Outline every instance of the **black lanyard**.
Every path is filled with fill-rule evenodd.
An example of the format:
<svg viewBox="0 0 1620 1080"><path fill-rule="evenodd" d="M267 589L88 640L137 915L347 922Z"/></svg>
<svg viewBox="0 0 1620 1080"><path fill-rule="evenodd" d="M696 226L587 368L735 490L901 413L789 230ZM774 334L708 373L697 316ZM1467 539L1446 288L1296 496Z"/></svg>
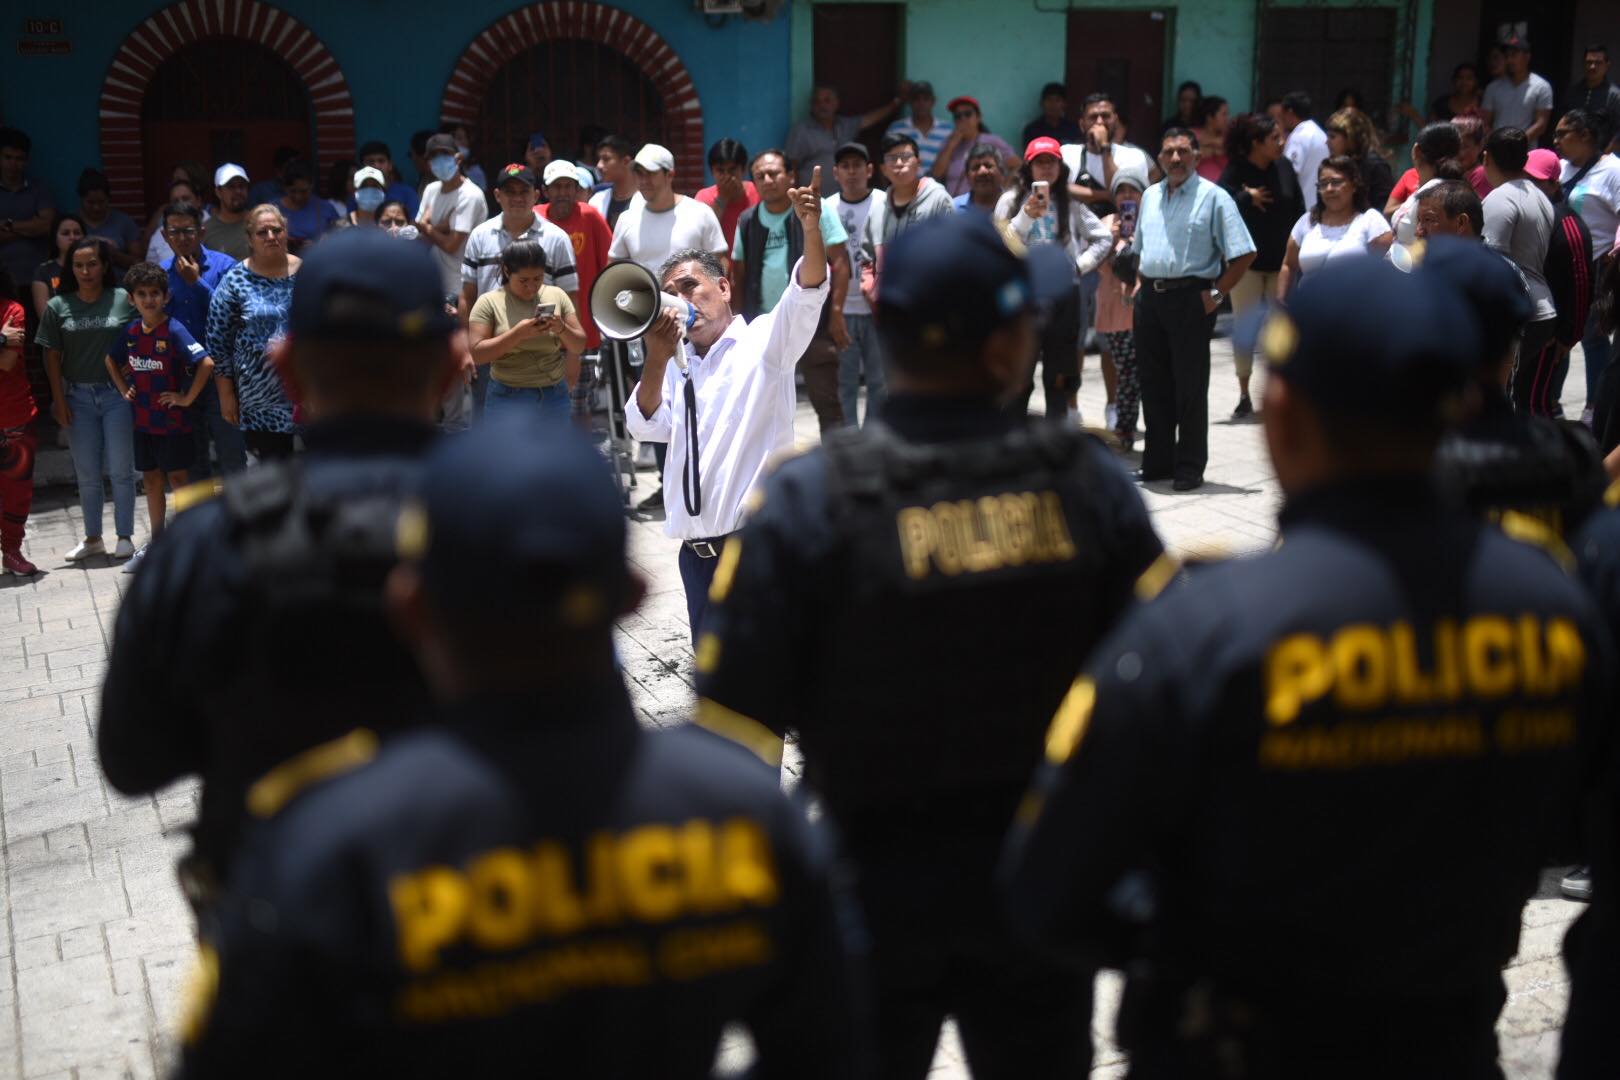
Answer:
<svg viewBox="0 0 1620 1080"><path fill-rule="evenodd" d="M1573 190L1601 158L1602 154L1595 154L1593 158L1567 181L1561 185L1564 198L1567 202L1571 197Z"/></svg>
<svg viewBox="0 0 1620 1080"><path fill-rule="evenodd" d="M692 373L690 367L685 374L683 393L686 413L687 441L687 457L682 477L682 492L687 513L694 518L700 515L702 507L702 496L700 480L699 445L697 422L696 396Z"/></svg>

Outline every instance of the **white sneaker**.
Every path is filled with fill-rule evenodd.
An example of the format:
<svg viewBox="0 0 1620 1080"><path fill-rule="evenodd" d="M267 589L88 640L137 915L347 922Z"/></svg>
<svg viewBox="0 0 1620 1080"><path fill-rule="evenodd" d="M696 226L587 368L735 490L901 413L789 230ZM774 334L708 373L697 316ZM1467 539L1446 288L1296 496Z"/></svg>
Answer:
<svg viewBox="0 0 1620 1080"><path fill-rule="evenodd" d="M88 538L66 553L65 558L68 562L78 562L92 557L107 554L103 541L98 537L96 538Z"/></svg>
<svg viewBox="0 0 1620 1080"><path fill-rule="evenodd" d="M113 557L123 559L127 559L133 557L136 552L131 539L127 537L120 537L117 542L113 553Z"/></svg>
<svg viewBox="0 0 1620 1080"><path fill-rule="evenodd" d="M122 569L122 573L127 574L133 574L144 558L147 552L147 545L142 545L129 559Z"/></svg>
<svg viewBox="0 0 1620 1080"><path fill-rule="evenodd" d="M1105 407L1105 420L1106 428L1111 431L1117 429L1118 425L1118 412L1116 403L1108 403Z"/></svg>

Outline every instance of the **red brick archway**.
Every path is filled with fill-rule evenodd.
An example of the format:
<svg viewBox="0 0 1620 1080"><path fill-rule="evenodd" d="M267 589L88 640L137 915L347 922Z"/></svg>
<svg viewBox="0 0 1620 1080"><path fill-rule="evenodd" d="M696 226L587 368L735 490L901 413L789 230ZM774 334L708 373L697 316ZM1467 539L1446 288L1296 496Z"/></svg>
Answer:
<svg viewBox="0 0 1620 1080"><path fill-rule="evenodd" d="M345 77L325 45L297 19L259 0L183 0L155 13L128 34L109 67L100 100L100 136L102 165L110 180L114 205L134 215L144 214L141 112L146 89L159 65L188 46L213 36L253 40L275 51L300 75L312 104L317 158L323 177L331 163L354 156L356 144L353 101Z"/></svg>
<svg viewBox="0 0 1620 1080"><path fill-rule="evenodd" d="M441 107L442 122L476 124L484 98L496 73L519 53L554 39L587 39L619 51L642 70L664 99L664 142L676 158L676 187L689 191L701 186L704 166L702 113L695 86L686 66L672 48L649 26L617 8L584 0L540 0L503 15L474 38L458 60L447 83Z"/></svg>

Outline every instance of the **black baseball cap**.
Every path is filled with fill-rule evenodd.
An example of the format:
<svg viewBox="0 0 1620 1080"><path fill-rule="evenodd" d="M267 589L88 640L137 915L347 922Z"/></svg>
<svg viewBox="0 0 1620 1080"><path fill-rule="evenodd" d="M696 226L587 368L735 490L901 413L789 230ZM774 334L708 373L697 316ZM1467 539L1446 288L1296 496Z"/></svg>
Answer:
<svg viewBox="0 0 1620 1080"><path fill-rule="evenodd" d="M950 340L980 341L1017 315L1061 298L1075 288L1075 267L1058 245L1039 244L1020 255L986 215L954 214L928 220L903 232L886 246L878 295L879 321L886 317L903 322L922 345L938 345Z"/></svg>
<svg viewBox="0 0 1620 1080"><path fill-rule="evenodd" d="M433 135L428 139L425 150L425 156L430 157L440 153L455 154L459 153L459 148L453 136L441 133Z"/></svg>
<svg viewBox="0 0 1620 1080"><path fill-rule="evenodd" d="M339 231L310 248L294 281L288 330L296 340L418 340L449 336L456 328L456 318L446 311L443 275L427 245L402 241L379 229L359 228Z"/></svg>
<svg viewBox="0 0 1620 1080"><path fill-rule="evenodd" d="M617 616L628 585L625 515L606 461L581 432L534 416L492 417L466 434L441 441L428 458L418 500L407 506L398 529L400 558L416 562L434 606L498 620L577 628L604 627Z"/></svg>
<svg viewBox="0 0 1620 1080"><path fill-rule="evenodd" d="M1270 372L1301 392L1325 413L1365 417L1437 419L1452 411L1445 406L1459 397L1476 364L1482 343L1472 306L1451 282L1439 274L1403 274L1377 256L1356 256L1334 261L1306 277L1290 298L1286 309L1272 311L1258 331L1258 345Z"/></svg>
<svg viewBox="0 0 1620 1080"><path fill-rule="evenodd" d="M846 156L857 155L870 164L870 154L868 148L862 143L855 141L842 143L835 151L833 160L835 165Z"/></svg>

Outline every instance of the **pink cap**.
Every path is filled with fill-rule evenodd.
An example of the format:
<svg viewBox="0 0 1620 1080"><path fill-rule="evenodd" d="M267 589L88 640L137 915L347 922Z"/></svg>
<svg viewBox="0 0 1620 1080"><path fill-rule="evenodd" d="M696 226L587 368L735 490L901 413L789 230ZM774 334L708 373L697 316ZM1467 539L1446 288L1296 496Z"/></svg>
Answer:
<svg viewBox="0 0 1620 1080"><path fill-rule="evenodd" d="M1561 165L1559 157L1554 151L1542 148L1530 150L1524 171L1534 179L1544 181L1556 179L1560 174Z"/></svg>

